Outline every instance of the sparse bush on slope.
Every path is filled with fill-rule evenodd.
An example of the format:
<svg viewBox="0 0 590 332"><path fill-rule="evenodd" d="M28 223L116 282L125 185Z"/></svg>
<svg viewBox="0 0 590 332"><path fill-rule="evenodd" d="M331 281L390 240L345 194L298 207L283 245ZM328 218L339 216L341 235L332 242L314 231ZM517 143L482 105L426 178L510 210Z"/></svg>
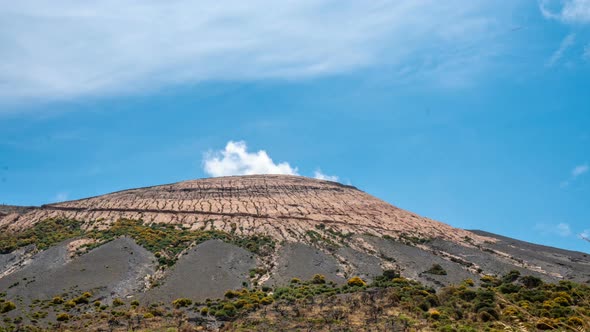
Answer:
<svg viewBox="0 0 590 332"><path fill-rule="evenodd" d="M216 230L188 230L172 224L145 224L140 220L120 219L109 228L104 230L94 230L86 231L81 228L84 222L68 219L52 218L40 222L28 229L18 232L0 231L0 254L7 253L19 248L32 244L36 245L38 249L42 250L65 240L80 237L92 238L97 241L81 246L87 250L93 249L107 242L123 236L131 237L141 246L154 253L158 259L158 263L162 266L169 266L173 265L181 252L194 245L213 239L218 239L236 245L256 254L263 255L271 254L275 247L275 241L268 236L257 235L249 236L240 236Z"/></svg>
<svg viewBox="0 0 590 332"><path fill-rule="evenodd" d="M106 326L108 322L116 322L123 329L137 329L140 323L155 329L181 326L189 332L199 324L206 326L208 321L214 319L225 322L223 331L280 330L384 330L399 331L410 330L455 331L548 330L576 331L590 328L590 288L586 285L565 281L553 284L544 283L531 290L527 276L482 277L482 287L475 287L471 280L436 291L417 282L401 277L396 272L386 271L371 284L361 286L357 278L350 278L352 282L342 286L314 275L308 280L299 280L281 287L247 288L228 290L224 299L209 299L203 302L196 302L192 299L180 298L172 302L170 306L158 305L143 307L137 303L127 311L114 310L106 311L82 300L77 304L70 299L46 300L47 304L58 302L70 303L74 306L58 316L60 323L72 330L87 330L94 326ZM197 316L192 323L187 320L187 313ZM0 308L7 305L7 301L0 299ZM114 300L113 307L120 305L124 301ZM505 293L508 284L513 291ZM89 293L78 297L90 298ZM498 279L501 283L494 287ZM30 315L39 319L40 315Z"/></svg>

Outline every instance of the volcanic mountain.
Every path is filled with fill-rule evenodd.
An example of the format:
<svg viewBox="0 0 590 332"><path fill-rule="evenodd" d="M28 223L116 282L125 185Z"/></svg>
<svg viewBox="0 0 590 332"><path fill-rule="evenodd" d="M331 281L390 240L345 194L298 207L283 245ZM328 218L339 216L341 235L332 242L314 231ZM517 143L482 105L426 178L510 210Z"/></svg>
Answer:
<svg viewBox="0 0 590 332"><path fill-rule="evenodd" d="M353 187L333 182L294 176L274 175L254 175L194 180L165 185L127 190L85 199L45 205L35 208L1 207L0 213L0 291L6 292L6 298L18 298L26 304L61 294L70 294L88 291L107 304L117 298L136 298L148 303L161 301L168 302L180 297L203 299L223 296L226 290L249 285L282 285L295 278L308 279L318 273L337 283L342 283L352 276L359 276L368 281L387 270L397 270L403 276L436 288L470 279L478 281L483 275L501 275L514 270L550 281L569 280L586 283L590 278L590 259L586 254L536 245L480 231L467 231L405 211Z"/></svg>
<svg viewBox="0 0 590 332"><path fill-rule="evenodd" d="M105 228L121 218L140 219L147 223L169 223L193 229L213 228L229 232L234 224L240 227L237 232L245 235L258 234L269 235L276 239L291 242L305 242L306 232L321 224L346 233L398 236L403 233L420 238L439 238L462 244L467 236L477 243L482 243L485 238L402 210L350 186L332 182L294 176L276 175L225 177L187 181L173 184L122 191L96 197L43 206L23 215L14 213L0 220L0 227L5 225L14 230L27 228L44 219L58 217L85 221L84 228Z"/></svg>

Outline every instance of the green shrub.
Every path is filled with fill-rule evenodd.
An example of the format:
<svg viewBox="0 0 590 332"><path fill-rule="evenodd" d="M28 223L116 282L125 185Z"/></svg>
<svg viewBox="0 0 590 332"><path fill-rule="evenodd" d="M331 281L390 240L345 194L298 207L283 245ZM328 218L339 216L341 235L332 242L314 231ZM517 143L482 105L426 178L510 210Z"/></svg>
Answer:
<svg viewBox="0 0 590 332"><path fill-rule="evenodd" d="M61 313L56 316L56 320L60 322L69 321L70 319L70 315L66 313Z"/></svg>
<svg viewBox="0 0 590 332"><path fill-rule="evenodd" d="M424 272L425 273L436 275L447 275L447 273L445 269L440 265L438 264L433 264L430 269Z"/></svg>
<svg viewBox="0 0 590 332"><path fill-rule="evenodd" d="M226 320L229 319L229 315L228 314L225 310L221 309L215 311L214 316L218 319L222 320Z"/></svg>
<svg viewBox="0 0 590 332"><path fill-rule="evenodd" d="M497 277L489 275L484 275L486 276L481 277L480 281L482 282L482 287L487 288L492 287L496 287L501 285L502 283Z"/></svg>
<svg viewBox="0 0 590 332"><path fill-rule="evenodd" d="M237 309L240 309L247 305L249 302L245 299L240 299L233 303Z"/></svg>
<svg viewBox="0 0 590 332"><path fill-rule="evenodd" d="M76 305L83 304L88 304L89 302L89 301L88 297L82 296L80 296L72 300Z"/></svg>
<svg viewBox="0 0 590 332"><path fill-rule="evenodd" d="M471 301L475 299L477 295L476 291L469 289L463 289L458 292L458 294L459 298L466 301Z"/></svg>
<svg viewBox="0 0 590 332"><path fill-rule="evenodd" d="M554 303L561 306L567 306L571 305L570 301L564 297L559 296L554 299L553 300Z"/></svg>
<svg viewBox="0 0 590 332"><path fill-rule="evenodd" d="M471 279L465 279L463 282L464 285L470 287L474 287L475 285L474 281Z"/></svg>
<svg viewBox="0 0 590 332"><path fill-rule="evenodd" d="M429 311L429 315L431 319L437 320L441 317L441 313L437 310L435 309L433 309Z"/></svg>
<svg viewBox="0 0 590 332"><path fill-rule="evenodd" d="M60 304L64 303L64 301L62 297L58 296L57 296L53 298L51 302L54 304Z"/></svg>
<svg viewBox="0 0 590 332"><path fill-rule="evenodd" d="M326 279L324 275L320 274L315 274L312 279L312 283L315 284L324 284L326 283Z"/></svg>
<svg viewBox="0 0 590 332"><path fill-rule="evenodd" d="M535 325L537 329L544 330L552 330L558 327L558 323L556 320L549 318L541 318L541 319L537 321L536 325Z"/></svg>
<svg viewBox="0 0 590 332"><path fill-rule="evenodd" d="M511 283L517 280L520 276L520 272L516 270L512 270L502 277L502 282L505 283Z"/></svg>
<svg viewBox="0 0 590 332"><path fill-rule="evenodd" d="M242 294L238 291L234 290L229 290L225 292L224 296L229 299L231 299L239 297Z"/></svg>
<svg viewBox="0 0 590 332"><path fill-rule="evenodd" d="M36 319L41 319L47 317L48 313L47 312L39 311L38 312L34 312L32 315L33 318Z"/></svg>
<svg viewBox="0 0 590 332"><path fill-rule="evenodd" d="M498 320L499 316L498 312L493 308L489 307L483 307L478 310L478 316L481 321L485 322Z"/></svg>
<svg viewBox="0 0 590 332"><path fill-rule="evenodd" d="M504 310L502 313L504 316L511 317L518 315L519 312L517 308L513 306L510 306L505 309Z"/></svg>
<svg viewBox="0 0 590 332"><path fill-rule="evenodd" d="M149 313L150 313L154 316L161 317L165 315L165 311L161 308L157 306L155 306L149 309Z"/></svg>
<svg viewBox="0 0 590 332"><path fill-rule="evenodd" d="M6 313L16 309L16 305L12 302L10 301L6 301L0 305L0 313Z"/></svg>
<svg viewBox="0 0 590 332"><path fill-rule="evenodd" d="M366 286L365 280L364 282L360 277L356 276L351 278L346 283L350 286L356 286L361 287Z"/></svg>
<svg viewBox="0 0 590 332"><path fill-rule="evenodd" d="M260 300L260 302L261 304L266 305L272 304L274 300L273 299L272 297L265 297Z"/></svg>
<svg viewBox="0 0 590 332"><path fill-rule="evenodd" d="M76 305L76 303L74 301L70 300L71 301L67 301L63 304L66 309L70 309L75 307Z"/></svg>
<svg viewBox="0 0 590 332"><path fill-rule="evenodd" d="M583 319L579 317L573 316L574 317L570 317L567 322L568 322L568 324L576 327L580 327L584 326L584 321Z"/></svg>
<svg viewBox="0 0 590 332"><path fill-rule="evenodd" d="M398 271L389 269L390 270L384 270L382 274L382 276L389 280L400 277L400 273Z"/></svg>
<svg viewBox="0 0 590 332"><path fill-rule="evenodd" d="M237 308L231 303L224 303L223 305L223 309L228 315L229 316L234 316Z"/></svg>
<svg viewBox="0 0 590 332"><path fill-rule="evenodd" d="M116 307L124 305L124 301L119 298L115 298L115 300L114 298L112 304L115 308Z"/></svg>
<svg viewBox="0 0 590 332"><path fill-rule="evenodd" d="M176 308L187 307L191 305L192 305L193 301L187 298L178 298L172 302L172 305Z"/></svg>
<svg viewBox="0 0 590 332"><path fill-rule="evenodd" d="M510 283L506 284L507 283L503 284L499 287L499 291L504 294L508 294L517 293L521 288L520 286L513 284Z"/></svg>
<svg viewBox="0 0 590 332"><path fill-rule="evenodd" d="M540 287L543 283L543 282L540 278L532 276L525 276L520 278L520 282L527 288L531 289L532 288L536 288Z"/></svg>

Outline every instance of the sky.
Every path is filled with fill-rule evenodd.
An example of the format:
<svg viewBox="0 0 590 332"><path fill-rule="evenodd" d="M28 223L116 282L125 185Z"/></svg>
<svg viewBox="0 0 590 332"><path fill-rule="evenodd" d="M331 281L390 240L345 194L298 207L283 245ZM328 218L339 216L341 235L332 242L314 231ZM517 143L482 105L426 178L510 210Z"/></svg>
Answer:
<svg viewBox="0 0 590 332"><path fill-rule="evenodd" d="M0 1L0 204L37 205L98 195L119 190L213 176L268 173L295 174L348 183L399 207L464 229L478 229L537 243L588 252L590 245L580 235L590 236L590 0L492 1L467 0L289 1L180 1L105 1L88 3L68 0L36 1Z"/></svg>

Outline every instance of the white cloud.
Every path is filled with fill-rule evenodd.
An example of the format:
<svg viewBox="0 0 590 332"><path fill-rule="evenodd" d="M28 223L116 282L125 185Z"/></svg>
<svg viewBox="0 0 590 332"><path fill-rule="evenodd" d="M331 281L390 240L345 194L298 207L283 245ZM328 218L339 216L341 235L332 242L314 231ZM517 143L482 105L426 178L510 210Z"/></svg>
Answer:
<svg viewBox="0 0 590 332"><path fill-rule="evenodd" d="M585 230L580 234L579 235L581 238L589 242L590 242L590 229L586 229L588 230Z"/></svg>
<svg viewBox="0 0 590 332"><path fill-rule="evenodd" d="M322 169L319 169L314 172L314 178L322 180L332 181L334 182L338 182L339 178L338 176L328 175L324 174L321 170Z"/></svg>
<svg viewBox="0 0 590 332"><path fill-rule="evenodd" d="M256 152L248 152L246 143L242 141L235 142L229 141L224 150L212 153L207 153L204 162L204 169L205 173L213 177L237 175L268 174L277 174L298 175L297 168L293 168L286 162L275 164L265 151L261 150Z"/></svg>
<svg viewBox="0 0 590 332"><path fill-rule="evenodd" d="M576 166L572 171L571 173L573 177L577 177L589 171L589 166L588 164L584 164L582 165Z"/></svg>
<svg viewBox="0 0 590 332"><path fill-rule="evenodd" d="M574 167L571 172L570 175L569 179L566 180L561 182L561 187L564 188L568 186L580 176L586 173L590 170L590 166L586 163L585 164L579 165Z"/></svg>
<svg viewBox="0 0 590 332"><path fill-rule="evenodd" d="M395 74L393 79L402 79L408 75L445 80L464 79L472 72L477 74L488 59L496 58L499 42L489 38L509 21L514 2L467 1L457 0L385 0L368 2L347 0L319 0L285 1L258 0L246 1L159 1L153 0L125 2L112 0L83 2L67 0L21 0L4 3L0 8L0 100L40 100L136 93L172 85L210 81L276 79L296 79L343 73L376 65L387 65Z"/></svg>
<svg viewBox="0 0 590 332"><path fill-rule="evenodd" d="M557 235L561 237L567 237L571 235L572 235L572 233L570 225L566 223L559 223L555 225L539 224L538 223L535 227L536 230L543 234L548 235Z"/></svg>
<svg viewBox="0 0 590 332"><path fill-rule="evenodd" d="M559 47L552 55L546 64L549 67L551 67L558 63L561 59L566 51L574 44L575 40L575 34L571 34L567 35L562 41Z"/></svg>
<svg viewBox="0 0 590 332"><path fill-rule="evenodd" d="M579 24L590 23L590 0L541 0L539 3L540 10L545 18L557 20L566 23L572 23Z"/></svg>
<svg viewBox="0 0 590 332"><path fill-rule="evenodd" d="M229 141L223 150L206 153L203 162L203 169L206 174L213 177L238 175L271 174L299 175L297 167L293 167L287 162L275 163L269 156L265 150L260 150L256 152L249 152L246 142L242 141ZM314 178L324 180L338 182L338 176L328 175L324 174L321 169L317 169L314 173Z"/></svg>

